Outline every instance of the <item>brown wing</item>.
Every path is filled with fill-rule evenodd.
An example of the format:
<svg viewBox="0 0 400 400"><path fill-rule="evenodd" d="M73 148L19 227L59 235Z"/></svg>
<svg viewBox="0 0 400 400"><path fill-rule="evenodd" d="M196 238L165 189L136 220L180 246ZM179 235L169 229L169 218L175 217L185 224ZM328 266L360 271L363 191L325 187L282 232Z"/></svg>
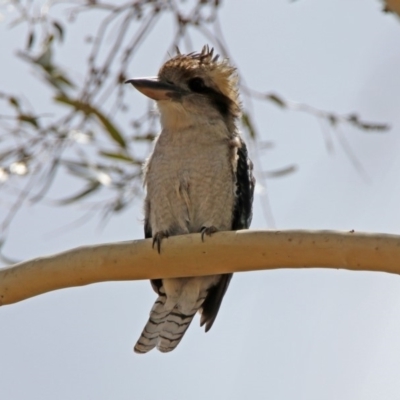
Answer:
<svg viewBox="0 0 400 400"><path fill-rule="evenodd" d="M145 207L145 211L144 230L144 234L146 239L148 238L152 238L152 230L149 221L150 208L150 204L146 201ZM150 280L150 282L154 291L159 295L165 295L165 293L163 290L161 294L162 283L162 279L152 279L154 280Z"/></svg>
<svg viewBox="0 0 400 400"><path fill-rule="evenodd" d="M236 195L232 223L232 230L246 229L250 226L252 218L252 206L254 194L255 180L252 173L253 165L251 161L248 157L248 153L245 143L241 141L241 146L238 150L238 161L236 175ZM210 289L202 307L201 326L205 325L206 332L212 327L217 315L224 296L228 287L233 274L224 274L218 284Z"/></svg>

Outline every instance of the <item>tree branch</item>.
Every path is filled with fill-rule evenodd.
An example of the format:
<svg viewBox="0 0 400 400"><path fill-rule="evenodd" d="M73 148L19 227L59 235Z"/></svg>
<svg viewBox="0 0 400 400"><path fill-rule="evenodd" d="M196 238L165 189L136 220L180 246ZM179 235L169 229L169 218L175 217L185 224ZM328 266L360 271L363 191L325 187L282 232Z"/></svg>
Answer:
<svg viewBox="0 0 400 400"><path fill-rule="evenodd" d="M235 272L284 268L342 268L352 270L377 271L400 274L400 236L396 235L347 232L291 230L285 231L247 231L219 232L202 242L199 233L172 237L163 241L161 255L151 248L151 239L83 247L78 248L51 256L39 258L20 263L0 270L0 305L11 304L53 290L107 281L116 281L197 276Z"/></svg>
<svg viewBox="0 0 400 400"><path fill-rule="evenodd" d="M400 18L400 0L384 0L385 6L385 11L397 13L397 14Z"/></svg>

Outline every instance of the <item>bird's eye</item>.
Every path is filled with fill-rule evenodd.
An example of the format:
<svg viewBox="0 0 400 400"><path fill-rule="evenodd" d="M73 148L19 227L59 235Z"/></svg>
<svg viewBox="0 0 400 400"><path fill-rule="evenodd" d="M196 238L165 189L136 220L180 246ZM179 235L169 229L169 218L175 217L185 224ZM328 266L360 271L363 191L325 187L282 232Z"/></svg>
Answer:
<svg viewBox="0 0 400 400"><path fill-rule="evenodd" d="M188 83L188 86L192 92L201 93L205 91L206 87L204 82L202 78L198 77L196 77L191 79L190 79Z"/></svg>

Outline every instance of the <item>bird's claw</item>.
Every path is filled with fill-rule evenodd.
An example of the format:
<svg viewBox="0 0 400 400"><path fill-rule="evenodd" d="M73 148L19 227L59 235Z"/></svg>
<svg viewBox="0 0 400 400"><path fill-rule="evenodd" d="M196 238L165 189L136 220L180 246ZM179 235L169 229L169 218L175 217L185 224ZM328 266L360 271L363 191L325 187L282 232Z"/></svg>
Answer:
<svg viewBox="0 0 400 400"><path fill-rule="evenodd" d="M218 231L218 230L215 226L211 226L209 227L203 227L201 230L201 237L203 243L204 241L204 235L210 236Z"/></svg>
<svg viewBox="0 0 400 400"><path fill-rule="evenodd" d="M169 236L168 232L166 231L158 231L153 237L153 241L152 246L153 250L156 243L157 245L157 250L160 255L161 252L161 243L164 238L168 238Z"/></svg>

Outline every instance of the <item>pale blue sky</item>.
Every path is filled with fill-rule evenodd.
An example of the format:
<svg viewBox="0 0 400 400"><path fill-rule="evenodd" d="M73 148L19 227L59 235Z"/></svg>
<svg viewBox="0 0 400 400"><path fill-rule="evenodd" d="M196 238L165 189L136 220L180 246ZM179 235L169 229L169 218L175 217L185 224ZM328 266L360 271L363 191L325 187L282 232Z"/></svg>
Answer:
<svg viewBox="0 0 400 400"><path fill-rule="evenodd" d="M398 399L400 391L400 278L396 275L315 269L304 271L283 270L235 275L213 329L205 335L196 319L177 350L170 354L152 352L145 356L135 355L131 349L145 322L155 296L148 282L105 283L53 292L0 309L0 399L33 399L231 399L254 398L311 400ZM259 169L272 170L291 164L298 165L298 171L285 178L267 180L267 189L277 229L331 229L394 233L400 234L400 19L381 12L382 4L376 0L299 0L295 2L273 0L266 2L225 2L221 11L222 26L235 63L241 68L248 85L259 90L276 92L286 98L340 113L357 112L364 120L391 123L391 131L384 134L364 133L343 124L338 132L330 131L335 150L328 154L320 124L314 117L296 112L284 111L269 104L255 102L255 119L263 140L275 142L274 149L260 150L255 144L250 146ZM5 251L11 257L22 259L44 255L85 244L142 238L141 207L139 200L137 205L114 219L100 232L97 220L62 235L51 233L81 214L74 208L52 208L45 205L24 208L15 220ZM40 88L33 78L31 68L15 60L13 53L24 44L23 31L10 31L5 28L8 16L0 26L0 46L3 51L0 90L28 93ZM140 49L139 59L131 67L132 76L154 75L164 58L172 23L165 18ZM67 59L73 76L80 77L77 40L89 23L88 19L74 25L59 56ZM356 170L338 142L339 133L345 137L365 170L364 176ZM267 229L260 205L265 198L257 195L252 228ZM129 99L142 107L142 98L132 90ZM204 39L196 37L194 43L198 50L204 43Z"/></svg>

